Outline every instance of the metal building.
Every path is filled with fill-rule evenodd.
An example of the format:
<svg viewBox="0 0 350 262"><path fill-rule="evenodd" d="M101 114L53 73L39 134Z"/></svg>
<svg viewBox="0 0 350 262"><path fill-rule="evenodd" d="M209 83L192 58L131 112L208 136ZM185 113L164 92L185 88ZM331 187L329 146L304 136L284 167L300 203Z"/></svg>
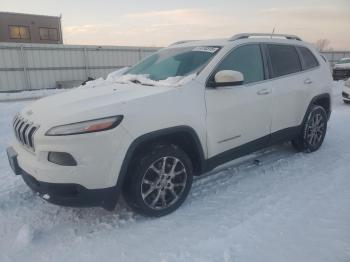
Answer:
<svg viewBox="0 0 350 262"><path fill-rule="evenodd" d="M53 44L63 44L61 25L61 17L51 16L38 15L15 13L4 12L0 12L0 42L32 43Z"/></svg>

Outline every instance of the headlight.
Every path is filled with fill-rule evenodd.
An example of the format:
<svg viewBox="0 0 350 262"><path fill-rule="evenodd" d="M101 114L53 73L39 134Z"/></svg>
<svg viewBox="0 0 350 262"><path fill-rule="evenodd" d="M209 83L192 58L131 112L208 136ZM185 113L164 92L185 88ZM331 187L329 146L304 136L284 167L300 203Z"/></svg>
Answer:
<svg viewBox="0 0 350 262"><path fill-rule="evenodd" d="M47 137L48 136L56 136L71 135L89 133L103 131L111 129L119 125L123 118L123 117L124 116L120 115L118 116L110 117L92 120L80 122L64 125L57 126L50 129L46 132Z"/></svg>

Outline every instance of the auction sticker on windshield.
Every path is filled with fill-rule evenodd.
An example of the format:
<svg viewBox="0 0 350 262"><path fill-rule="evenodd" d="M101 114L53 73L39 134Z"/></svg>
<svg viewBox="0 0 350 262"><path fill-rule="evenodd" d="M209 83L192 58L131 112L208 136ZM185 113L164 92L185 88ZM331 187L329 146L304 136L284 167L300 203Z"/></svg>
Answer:
<svg viewBox="0 0 350 262"><path fill-rule="evenodd" d="M191 51L207 52L211 53L215 53L219 48L218 47L202 46L198 46L200 47L196 47Z"/></svg>

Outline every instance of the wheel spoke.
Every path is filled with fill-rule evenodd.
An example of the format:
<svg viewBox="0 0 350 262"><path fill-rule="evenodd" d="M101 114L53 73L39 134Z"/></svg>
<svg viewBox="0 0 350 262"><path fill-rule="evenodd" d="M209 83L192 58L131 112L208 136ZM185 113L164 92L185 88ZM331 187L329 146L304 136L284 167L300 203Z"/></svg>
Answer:
<svg viewBox="0 0 350 262"><path fill-rule="evenodd" d="M163 191L160 196L162 205L162 207L166 207L167 203L166 202L165 194Z"/></svg>
<svg viewBox="0 0 350 262"><path fill-rule="evenodd" d="M146 199L153 191L154 193L154 191L156 188L152 186L145 192L147 193L142 193L143 200L144 199Z"/></svg>
<svg viewBox="0 0 350 262"><path fill-rule="evenodd" d="M309 141L310 145L313 145L314 135L313 133L310 139L310 143Z"/></svg>
<svg viewBox="0 0 350 262"><path fill-rule="evenodd" d="M152 206L154 207L157 202L158 202L161 195L161 191L162 192L159 188L156 196L152 202L151 205Z"/></svg>
<svg viewBox="0 0 350 262"><path fill-rule="evenodd" d="M320 132L317 132L317 143L319 143L320 142L322 138L322 134L324 133Z"/></svg>
<svg viewBox="0 0 350 262"><path fill-rule="evenodd" d="M163 159L161 172L162 172L163 175L165 173L166 163L167 157L164 157Z"/></svg>
<svg viewBox="0 0 350 262"><path fill-rule="evenodd" d="M320 129L324 128L324 123L320 123L318 126L318 129Z"/></svg>
<svg viewBox="0 0 350 262"><path fill-rule="evenodd" d="M183 183L173 183L173 186L176 187L181 187L179 186L184 187L186 184L186 182L181 182Z"/></svg>
<svg viewBox="0 0 350 262"><path fill-rule="evenodd" d="M310 123L310 128L313 129L315 124L315 118L313 118L315 117L311 118Z"/></svg>
<svg viewBox="0 0 350 262"><path fill-rule="evenodd" d="M154 184L154 182L149 180L145 178L143 180L143 184L152 185Z"/></svg>
<svg viewBox="0 0 350 262"><path fill-rule="evenodd" d="M316 123L317 127L321 122L322 120L322 116L319 114L317 114L316 119L317 120Z"/></svg>
<svg viewBox="0 0 350 262"><path fill-rule="evenodd" d="M173 188L168 189L168 190L173 196L175 200L177 197L177 195Z"/></svg>
<svg viewBox="0 0 350 262"><path fill-rule="evenodd" d="M159 175L161 175L162 171L161 173L161 170L157 169L154 165L153 163L150 167L151 171L152 170Z"/></svg>
<svg viewBox="0 0 350 262"><path fill-rule="evenodd" d="M172 166L170 173L171 174L173 174L174 173L178 163L179 163L179 160L177 159L175 159Z"/></svg>
<svg viewBox="0 0 350 262"><path fill-rule="evenodd" d="M314 133L312 133L308 135L308 143L311 144L312 144L313 134Z"/></svg>
<svg viewBox="0 0 350 262"><path fill-rule="evenodd" d="M186 170L187 169L183 168L182 169L178 171L173 173L173 176L176 176L181 174L185 172Z"/></svg>
<svg viewBox="0 0 350 262"><path fill-rule="evenodd" d="M312 145L316 145L317 141L317 136L315 133L313 137L313 141Z"/></svg>

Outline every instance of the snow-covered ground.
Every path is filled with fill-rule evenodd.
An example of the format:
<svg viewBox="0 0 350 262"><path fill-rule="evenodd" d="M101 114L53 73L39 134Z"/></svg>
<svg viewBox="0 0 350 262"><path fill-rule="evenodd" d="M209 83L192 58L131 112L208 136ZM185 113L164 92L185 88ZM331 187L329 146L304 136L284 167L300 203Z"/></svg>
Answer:
<svg viewBox="0 0 350 262"><path fill-rule="evenodd" d="M113 213L99 208L84 209L60 207L47 203L35 196L19 177L14 176L8 165L5 150L10 141L11 131L10 123L13 115L30 101L0 103L0 261L193 261L236 261L319 262L323 261L336 262L350 262L350 106L342 103L339 84L335 89L336 96L334 108L325 142L321 149L313 154L295 153L288 144L275 146L232 162L217 170L196 180L188 199L181 208L174 213L162 218L154 219L145 218L134 214L121 202ZM255 159L260 160L260 165L253 164Z"/></svg>

